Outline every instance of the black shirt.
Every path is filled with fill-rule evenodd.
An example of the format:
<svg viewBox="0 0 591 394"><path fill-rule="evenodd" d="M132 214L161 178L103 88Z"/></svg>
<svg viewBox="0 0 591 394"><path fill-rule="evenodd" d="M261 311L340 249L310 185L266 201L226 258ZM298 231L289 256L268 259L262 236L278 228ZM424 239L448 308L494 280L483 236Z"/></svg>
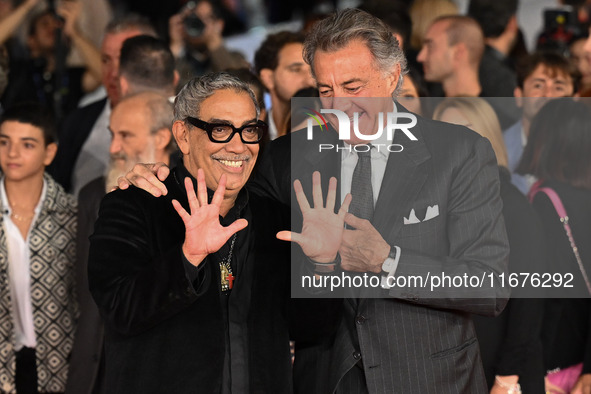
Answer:
<svg viewBox="0 0 591 394"><path fill-rule="evenodd" d="M246 322L249 310L250 300L250 286L252 282L252 263L248 265L251 238L249 225L246 228L235 234L236 238L232 249L233 236L216 252L210 255L196 268L185 259L185 268L196 289L202 284L203 267L207 264L213 264L218 265L229 257L232 248L230 263L233 275L235 279L232 290L222 291L220 277L215 278L213 286L218 286L224 323L226 343L225 349L224 368L222 380L222 394L249 392L248 351L248 330ZM234 205L224 217L220 216L220 224L226 228L240 217L250 221L251 213L248 207L248 191L244 188L239 192ZM197 182L181 163L175 170L174 175L181 188L185 177L190 177L196 190ZM213 197L214 191L207 189L209 204Z"/></svg>

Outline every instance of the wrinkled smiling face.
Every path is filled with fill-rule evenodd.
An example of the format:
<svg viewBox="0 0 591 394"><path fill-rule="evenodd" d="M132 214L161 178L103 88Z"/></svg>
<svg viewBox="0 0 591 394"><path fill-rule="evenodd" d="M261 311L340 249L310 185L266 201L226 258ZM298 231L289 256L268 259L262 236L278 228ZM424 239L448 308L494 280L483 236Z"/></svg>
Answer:
<svg viewBox="0 0 591 394"><path fill-rule="evenodd" d="M360 40L352 40L349 44L337 51L327 52L319 50L315 53L313 65L323 108L337 109L346 113L350 120L351 128L353 124L354 113L358 113L358 121L359 129L362 134L374 135L378 128L379 113L391 112L393 108L392 95L396 87L400 74L399 66L387 75L376 66L373 56L365 43ZM357 138L351 129L351 140L346 141L351 144L368 143ZM335 127L339 123L333 115L326 116Z"/></svg>
<svg viewBox="0 0 591 394"><path fill-rule="evenodd" d="M239 134L235 134L228 143L218 143L210 141L206 131L185 122L183 126L186 131L182 139L175 133L180 148L184 155L184 164L192 175L196 177L198 168L204 169L206 185L211 190L216 190L221 176L225 173L227 178L226 189L226 196L235 196L246 183L254 167L259 151L259 144L243 144ZM232 90L219 90L201 103L200 110L196 117L205 122L214 123L230 124L237 128L257 122L257 117L255 105L249 95L244 92L238 93Z"/></svg>

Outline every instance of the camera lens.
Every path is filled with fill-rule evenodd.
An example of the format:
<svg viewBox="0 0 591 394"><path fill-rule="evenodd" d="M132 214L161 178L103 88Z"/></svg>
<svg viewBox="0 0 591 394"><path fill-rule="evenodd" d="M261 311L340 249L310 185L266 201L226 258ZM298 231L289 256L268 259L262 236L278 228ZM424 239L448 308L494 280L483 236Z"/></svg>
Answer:
<svg viewBox="0 0 591 394"><path fill-rule="evenodd" d="M198 37L202 34L205 27L204 23L202 22L200 18L193 14L186 16L183 22L187 35L191 37Z"/></svg>

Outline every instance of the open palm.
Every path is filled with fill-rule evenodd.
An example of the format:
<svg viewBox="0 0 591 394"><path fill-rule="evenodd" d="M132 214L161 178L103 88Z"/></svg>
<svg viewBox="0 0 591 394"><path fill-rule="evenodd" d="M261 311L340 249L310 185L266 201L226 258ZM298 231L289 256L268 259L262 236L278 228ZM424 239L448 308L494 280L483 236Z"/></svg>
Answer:
<svg viewBox="0 0 591 394"><path fill-rule="evenodd" d="M326 201L324 205L321 187L321 177L319 172L313 172L313 186L312 190L314 207L311 207L303 191L302 185L298 179L294 183L294 188L297 200L303 216L303 225L301 233L282 231L277 234L277 238L298 243L303 251L309 258L318 262L329 262L334 260L342 242L344 227L344 221L351 199L351 194L347 195L338 212L334 212L337 182L335 177L330 179Z"/></svg>
<svg viewBox="0 0 591 394"><path fill-rule="evenodd" d="M222 226L219 221L220 207L224 196L226 180L226 176L222 175L211 202L209 204L203 170L199 168L197 176L197 183L198 197L196 196L191 178L185 178L185 187L189 204L190 214L185 210L177 200L173 200L173 205L185 225L185 240L183 246L183 252L185 256L192 264L197 265L209 254L217 252L228 240L232 235L246 227L249 223L244 219L239 219L226 227Z"/></svg>

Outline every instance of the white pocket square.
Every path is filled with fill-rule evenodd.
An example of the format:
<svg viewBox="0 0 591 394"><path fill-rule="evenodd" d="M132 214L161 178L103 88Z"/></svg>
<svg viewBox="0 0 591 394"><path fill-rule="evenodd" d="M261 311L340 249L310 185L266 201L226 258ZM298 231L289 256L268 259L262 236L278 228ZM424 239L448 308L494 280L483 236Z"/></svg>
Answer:
<svg viewBox="0 0 591 394"><path fill-rule="evenodd" d="M436 217L439 215L439 208L437 204L433 206L428 206L425 217L423 221L427 221Z"/></svg>
<svg viewBox="0 0 591 394"><path fill-rule="evenodd" d="M416 216L415 211L413 208L410 212L409 216L408 218L404 217L404 225L420 223L420 221Z"/></svg>

